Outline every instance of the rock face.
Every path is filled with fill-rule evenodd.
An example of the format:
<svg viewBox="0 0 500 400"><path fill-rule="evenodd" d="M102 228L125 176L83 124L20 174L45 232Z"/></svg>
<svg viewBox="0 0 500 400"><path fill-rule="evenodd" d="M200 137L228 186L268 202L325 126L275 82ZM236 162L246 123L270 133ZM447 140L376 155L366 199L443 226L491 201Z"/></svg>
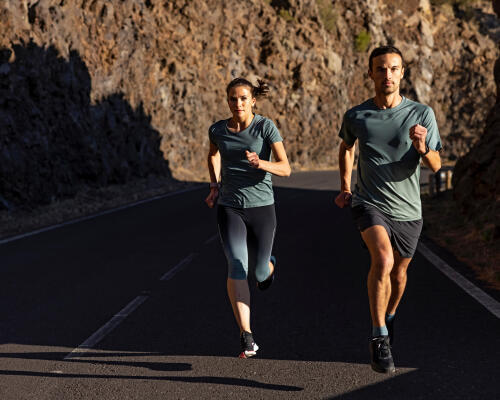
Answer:
<svg viewBox="0 0 500 400"><path fill-rule="evenodd" d="M90 183L103 185L149 174L168 174L166 163L161 161L160 150L174 176L181 179L206 177L205 162L208 145L207 131L210 123L229 116L225 99L225 86L233 77L264 78L272 89L270 98L259 102L257 111L275 120L283 136L293 169L334 167L337 162L338 131L344 111L372 96L372 87L366 75L368 54L375 46L391 43L401 48L408 64L402 93L433 107L445 142L445 157L453 161L468 150L483 129L495 87L490 71L498 54L500 27L488 1L477 1L474 6L432 6L428 0L367 0L354 2L349 0L169 0L4 0L0 5L0 168L0 199L3 204L37 203L74 193L80 184Z"/></svg>
<svg viewBox="0 0 500 400"><path fill-rule="evenodd" d="M61 58L53 46L42 48L30 42L24 45L14 45L12 51L2 51L0 61L0 167L0 207L9 209L20 205L31 206L50 203L54 199L73 196L82 185L101 186L117 183L125 183L131 179L155 176L168 176L170 172L160 150L160 135L150 126L150 119L140 107L133 110L122 94L111 94L94 103L90 103L91 80L87 69L77 52L71 51L66 59ZM16 58L8 63L7 58Z"/></svg>
<svg viewBox="0 0 500 400"><path fill-rule="evenodd" d="M455 169L453 178L454 196L464 212L480 223L493 223L495 227L495 236L499 238L500 232L500 105L500 58L495 62L494 75L497 88L496 103L491 110L488 116L485 131L478 141L468 154L458 160ZM495 10L500 19L500 0L496 0L492 2Z"/></svg>

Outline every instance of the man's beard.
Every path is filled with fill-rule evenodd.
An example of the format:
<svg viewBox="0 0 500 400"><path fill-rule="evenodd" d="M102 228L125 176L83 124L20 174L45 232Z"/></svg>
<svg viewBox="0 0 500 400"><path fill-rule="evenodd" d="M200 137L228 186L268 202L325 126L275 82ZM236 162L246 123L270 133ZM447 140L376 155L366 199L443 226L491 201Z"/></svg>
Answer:
<svg viewBox="0 0 500 400"><path fill-rule="evenodd" d="M382 86L382 90L383 94L388 95L397 92L399 88L399 85L397 85L393 84L393 85L388 87L386 86Z"/></svg>

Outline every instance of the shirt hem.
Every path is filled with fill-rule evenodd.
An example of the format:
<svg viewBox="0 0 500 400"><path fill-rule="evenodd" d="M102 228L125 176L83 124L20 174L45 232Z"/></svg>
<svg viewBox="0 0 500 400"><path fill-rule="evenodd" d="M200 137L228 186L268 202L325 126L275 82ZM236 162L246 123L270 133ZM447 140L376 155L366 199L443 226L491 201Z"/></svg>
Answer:
<svg viewBox="0 0 500 400"><path fill-rule="evenodd" d="M403 222L409 222L423 220L422 215L421 213L417 218L411 217L396 217L382 210L381 209L380 207L375 204L366 201L362 201L358 200L359 201L353 202L352 207L354 207L358 205L368 205L376 208L380 213L394 221Z"/></svg>
<svg viewBox="0 0 500 400"><path fill-rule="evenodd" d="M266 206L275 204L274 203L274 198L270 201L262 202L258 203L240 204L229 203L221 201L218 202L219 205L236 208L252 208Z"/></svg>

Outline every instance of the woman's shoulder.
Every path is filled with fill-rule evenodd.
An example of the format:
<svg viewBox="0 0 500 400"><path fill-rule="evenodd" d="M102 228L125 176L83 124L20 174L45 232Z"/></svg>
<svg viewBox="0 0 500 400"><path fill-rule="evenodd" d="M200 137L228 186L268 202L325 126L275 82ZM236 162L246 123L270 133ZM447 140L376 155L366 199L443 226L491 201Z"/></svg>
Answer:
<svg viewBox="0 0 500 400"><path fill-rule="evenodd" d="M225 130L227 123L227 119L223 119L225 120L220 120L212 124L209 129L209 132L214 133L222 130L223 131Z"/></svg>
<svg viewBox="0 0 500 400"><path fill-rule="evenodd" d="M273 129L276 127L275 124L272 119L269 118L258 114L255 114L254 118L255 120L255 126L264 129Z"/></svg>

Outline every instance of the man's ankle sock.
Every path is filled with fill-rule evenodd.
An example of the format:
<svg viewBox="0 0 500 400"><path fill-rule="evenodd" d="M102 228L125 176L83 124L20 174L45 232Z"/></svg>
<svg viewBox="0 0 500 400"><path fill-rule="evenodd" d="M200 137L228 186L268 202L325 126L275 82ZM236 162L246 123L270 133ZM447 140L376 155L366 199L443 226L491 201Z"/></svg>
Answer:
<svg viewBox="0 0 500 400"><path fill-rule="evenodd" d="M387 336L388 336L388 331L386 326L385 325L380 327L373 326L372 329L372 337Z"/></svg>
<svg viewBox="0 0 500 400"><path fill-rule="evenodd" d="M394 320L395 316L395 312L394 314L386 314L385 321L388 322L392 322L390 321Z"/></svg>

